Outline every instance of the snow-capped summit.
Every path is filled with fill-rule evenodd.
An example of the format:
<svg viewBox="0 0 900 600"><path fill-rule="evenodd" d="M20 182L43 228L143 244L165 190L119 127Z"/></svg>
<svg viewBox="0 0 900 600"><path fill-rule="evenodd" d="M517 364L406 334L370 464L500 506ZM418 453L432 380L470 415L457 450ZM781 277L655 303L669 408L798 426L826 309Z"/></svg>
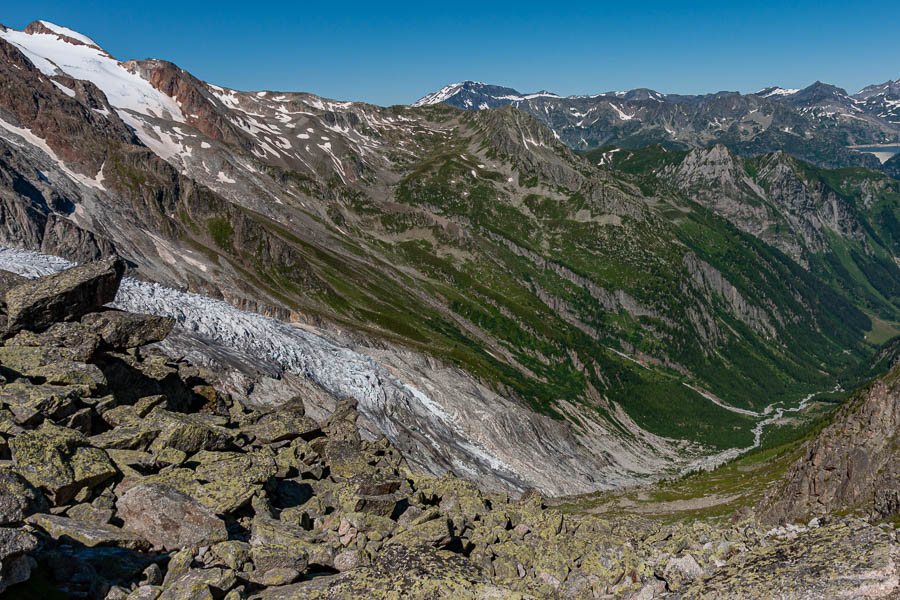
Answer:
<svg viewBox="0 0 900 600"><path fill-rule="evenodd" d="M413 104L413 106L421 106L444 103L461 108L482 110L515 103L539 97L545 97L560 98L557 94L544 90L530 94L523 94L512 88L488 84L469 80L445 86L437 91L427 95Z"/></svg>
<svg viewBox="0 0 900 600"><path fill-rule="evenodd" d="M791 96L799 92L799 89L782 88L780 87L774 86L770 87L764 88L756 92L755 95L765 98L773 98Z"/></svg>
<svg viewBox="0 0 900 600"><path fill-rule="evenodd" d="M862 100L866 100L870 98L879 97L891 98L895 99L900 98L900 77L897 80L887 81L881 84L871 85L866 87L854 94L854 98Z"/></svg>
<svg viewBox="0 0 900 600"><path fill-rule="evenodd" d="M888 81L881 84L867 86L853 96L867 110L892 123L900 124L900 79Z"/></svg>
<svg viewBox="0 0 900 600"><path fill-rule="evenodd" d="M70 43L81 44L94 47L101 50L103 49L92 39L80 33L65 27L57 25L48 21L39 20L33 22L26 27L25 32L30 34L39 33L55 34L59 37Z"/></svg>
<svg viewBox="0 0 900 600"><path fill-rule="evenodd" d="M164 117L183 122L184 117L178 103L172 98L154 88L149 82L132 72L88 37L69 29L44 21L34 21L22 31L7 29L0 30L0 37L18 48L46 76L65 75L77 79L90 81L103 91L112 106L116 108L125 121L129 122L127 110L151 117Z"/></svg>

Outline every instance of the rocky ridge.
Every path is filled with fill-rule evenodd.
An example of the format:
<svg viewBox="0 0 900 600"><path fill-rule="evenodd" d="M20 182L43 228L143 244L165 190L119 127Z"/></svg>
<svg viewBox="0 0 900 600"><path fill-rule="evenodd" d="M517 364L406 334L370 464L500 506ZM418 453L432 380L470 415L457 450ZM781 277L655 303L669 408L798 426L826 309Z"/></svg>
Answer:
<svg viewBox="0 0 900 600"><path fill-rule="evenodd" d="M900 442L897 435L900 430L900 369L894 366L887 375L877 379L844 403L833 416L829 425L808 445L804 454L790 467L783 484L772 490L761 506L764 518L770 521L783 522L807 516L850 511L861 512L877 520L890 518L900 514Z"/></svg>
<svg viewBox="0 0 900 600"><path fill-rule="evenodd" d="M726 91L700 95L663 94L650 89L640 89L563 97L549 92L522 94L513 89L476 82L466 81L447 86L420 99L412 106L424 106L441 103L468 110L486 110L509 105L530 114L549 127L569 146L578 150L589 150L611 144L626 148L637 148L656 143L684 150L722 144L742 156L754 156L780 150L827 169L858 164L880 170L880 161L871 155L852 150L847 146L897 142L899 133L897 82L868 87L853 95L832 85L816 82L801 90L790 90L774 87L750 94Z"/></svg>
<svg viewBox="0 0 900 600"><path fill-rule="evenodd" d="M808 271L833 282L835 287L884 318L895 319L898 314L897 291L900 280L897 258L900 254L895 216L900 182L882 173L863 169L823 170L798 160L781 151L753 158L742 158L720 144L712 147L681 152L654 146L638 150L602 149L587 155L594 161L641 178L662 182L656 193L664 197L674 188L679 196L703 206L748 233L781 250Z"/></svg>
<svg viewBox="0 0 900 600"><path fill-rule="evenodd" d="M896 588L896 533L849 518L829 518L803 526L764 531L749 518L726 524L665 525L635 516L616 519L566 514L550 508L534 490L520 495L480 490L476 485L450 476L437 478L412 470L398 450L383 437L367 441L360 433L355 405L345 401L318 422L306 414L301 397L269 408L251 407L215 389L215 375L146 348L169 334L173 320L103 308L114 296L124 265L113 260L85 265L32 281L3 273L9 329L0 350L0 439L4 463L0 467L0 587L25 594L30 576L73 597L119 600L346 598L680 598L768 596L778 588L786 599L840 595L851 598L884 597ZM749 569L760 575L747 582Z"/></svg>

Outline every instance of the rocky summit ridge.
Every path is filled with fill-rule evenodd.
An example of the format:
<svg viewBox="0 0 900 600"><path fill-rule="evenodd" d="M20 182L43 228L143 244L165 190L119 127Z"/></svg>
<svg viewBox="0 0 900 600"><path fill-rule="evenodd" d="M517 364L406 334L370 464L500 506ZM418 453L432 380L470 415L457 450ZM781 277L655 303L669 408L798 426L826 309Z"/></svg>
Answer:
<svg viewBox="0 0 900 600"><path fill-rule="evenodd" d="M603 517L557 510L533 490L520 495L485 490L453 476L434 477L412 470L400 452L383 437L367 442L360 434L355 405L347 401L317 422L306 414L303 396L269 408L249 407L217 389L217 376L146 346L164 339L174 325L171 319L107 309L125 269L118 259L89 263L34 280L0 272L8 327L0 351L0 452L0 586L9 597L56 596L123 600L436 598L866 598L887 597L898 589L897 532L851 516L828 516L767 530L751 515L735 516L731 521L666 524L638 516Z"/></svg>

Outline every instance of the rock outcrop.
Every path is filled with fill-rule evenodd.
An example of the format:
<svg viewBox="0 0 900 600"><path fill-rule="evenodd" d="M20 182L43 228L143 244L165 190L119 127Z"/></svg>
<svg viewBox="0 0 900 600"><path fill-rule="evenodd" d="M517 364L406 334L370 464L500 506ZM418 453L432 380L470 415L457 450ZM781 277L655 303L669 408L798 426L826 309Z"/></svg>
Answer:
<svg viewBox="0 0 900 600"><path fill-rule="evenodd" d="M886 375L876 380L845 403L834 415L832 423L808 444L802 457L791 466L782 486L772 491L761 504L764 519L776 522L792 521L833 512L857 511L878 520L900 515L900 444L897 439L900 427L900 369L895 367Z"/></svg>
<svg viewBox="0 0 900 600"><path fill-rule="evenodd" d="M119 258L89 264L82 268L63 271L51 276L23 282L6 292L7 332L14 333L27 327L30 331L40 331L57 322L73 320L114 300L126 265Z"/></svg>

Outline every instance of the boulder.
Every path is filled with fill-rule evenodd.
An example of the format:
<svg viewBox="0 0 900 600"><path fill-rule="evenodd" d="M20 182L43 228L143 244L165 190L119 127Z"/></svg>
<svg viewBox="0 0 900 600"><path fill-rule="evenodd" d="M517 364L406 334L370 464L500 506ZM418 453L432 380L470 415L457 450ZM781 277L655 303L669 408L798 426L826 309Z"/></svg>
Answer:
<svg viewBox="0 0 900 600"><path fill-rule="evenodd" d="M179 578L171 582L167 579L158 600L212 600L223 597L227 592L237 585L237 580L234 573L231 569L211 568L209 569L190 569Z"/></svg>
<svg viewBox="0 0 900 600"><path fill-rule="evenodd" d="M125 270L125 263L120 259L106 259L106 260L83 264L54 274L20 283L6 292L6 300L8 317L7 332L14 333L24 329L42 331L57 322L74 320L113 301Z"/></svg>
<svg viewBox="0 0 900 600"><path fill-rule="evenodd" d="M171 550L188 547L208 546L217 542L225 541L228 536L224 522L210 510L192 498L172 487L155 483L141 483L124 493L116 503L119 518L123 520L126 527L134 531L153 544Z"/></svg>
<svg viewBox="0 0 900 600"><path fill-rule="evenodd" d="M155 407L145 418L146 424L159 429L161 433L152 444L152 450L158 450L165 447L177 449L190 454L203 450L225 450L231 445L232 435L229 430L204 422L200 415L178 413Z"/></svg>
<svg viewBox="0 0 900 600"><path fill-rule="evenodd" d="M212 452L200 451L191 459L200 463L195 472L195 476L206 483L187 492L193 497L218 514L229 513L247 504L255 493L262 490L263 485L275 475L276 469L274 454L262 452L239 453L235 452Z"/></svg>
<svg viewBox="0 0 900 600"><path fill-rule="evenodd" d="M93 389L106 384L106 378L97 366L78 361L77 351L69 348L18 346L2 346L0 350L0 372L7 376L37 379L45 383L56 385L83 385Z"/></svg>
<svg viewBox="0 0 900 600"><path fill-rule="evenodd" d="M93 523L51 514L36 514L29 517L28 522L38 527L44 531L52 538L60 542L75 543L88 547L101 546L113 546L131 549L149 549L147 542L134 533L108 524Z"/></svg>
<svg viewBox="0 0 900 600"><path fill-rule="evenodd" d="M212 553L228 567L235 570L242 570L246 564L250 561L250 552L251 548L248 543L237 540L232 540L214 544L211 548Z"/></svg>
<svg viewBox="0 0 900 600"><path fill-rule="evenodd" d="M79 410L79 400L87 391L81 386L61 386L44 384L36 385L20 381L16 381L0 387L0 404L8 408L16 423L30 427L38 426L46 419L57 421L70 416Z"/></svg>
<svg viewBox="0 0 900 600"><path fill-rule="evenodd" d="M116 427L105 432L90 437L90 443L94 446L105 449L135 450L144 451L154 441L161 431L151 426L140 423L135 425L127 425Z"/></svg>
<svg viewBox="0 0 900 600"><path fill-rule="evenodd" d="M252 522L250 543L252 560L257 570L283 569L293 571L296 577L303 573L311 559L311 555L318 555L325 548L318 548L312 535L298 526L261 516L257 516ZM320 559L316 560L317 564L327 564L333 560L329 557L328 562L322 563Z"/></svg>
<svg viewBox="0 0 900 600"><path fill-rule="evenodd" d="M35 486L44 489L49 495L52 502L57 506L68 503L81 489L94 486L116 475L117 471L104 450L88 446L87 438L78 432L44 422L39 429L25 432L10 440L10 448L16 471Z"/></svg>
<svg viewBox="0 0 900 600"><path fill-rule="evenodd" d="M47 510L47 503L42 493L36 489L25 479L10 469L0 469L0 525L8 525L22 521L31 514Z"/></svg>
<svg viewBox="0 0 900 600"><path fill-rule="evenodd" d="M82 503L71 507L66 512L66 517L79 521L103 525L109 524L115 514L113 508L105 508L86 503Z"/></svg>
<svg viewBox="0 0 900 600"><path fill-rule="evenodd" d="M119 349L133 348L156 342L162 341L170 332L175 322L173 318L126 312L112 309L86 314L81 320L82 324L99 335L105 345L112 348Z"/></svg>
<svg viewBox="0 0 900 600"><path fill-rule="evenodd" d="M686 584L695 580L703 575L703 570L691 554L686 554L680 557L671 557L663 570L663 576L670 590L677 590L681 588Z"/></svg>
<svg viewBox="0 0 900 600"><path fill-rule="evenodd" d="M5 298L7 291L15 287L28 281L28 278L5 270L0 269L0 305L5 311L6 304L6 300Z"/></svg>
<svg viewBox="0 0 900 600"><path fill-rule="evenodd" d="M30 577L33 561L27 554L37 549L38 541L34 536L20 529L0 527L0 594L4 593L8 587L25 581Z"/></svg>
<svg viewBox="0 0 900 600"><path fill-rule="evenodd" d="M359 475L363 475L370 472L372 468L367 461L367 457L361 450L358 444L351 441L337 440L329 440L325 445L323 452L323 458L330 468L332 474L345 479L350 479Z"/></svg>
<svg viewBox="0 0 900 600"><path fill-rule="evenodd" d="M294 439L298 437L308 441L322 434L321 429L317 423L300 412L293 411L278 411L264 415L257 422L250 426L242 428L243 432L254 439L257 443L268 444Z"/></svg>
<svg viewBox="0 0 900 600"><path fill-rule="evenodd" d="M97 333L78 322L59 322L52 325L43 332L21 331L6 341L5 346L40 346L47 347L68 348L75 351L74 356L77 361L88 362L94 355L101 343L101 338Z"/></svg>

